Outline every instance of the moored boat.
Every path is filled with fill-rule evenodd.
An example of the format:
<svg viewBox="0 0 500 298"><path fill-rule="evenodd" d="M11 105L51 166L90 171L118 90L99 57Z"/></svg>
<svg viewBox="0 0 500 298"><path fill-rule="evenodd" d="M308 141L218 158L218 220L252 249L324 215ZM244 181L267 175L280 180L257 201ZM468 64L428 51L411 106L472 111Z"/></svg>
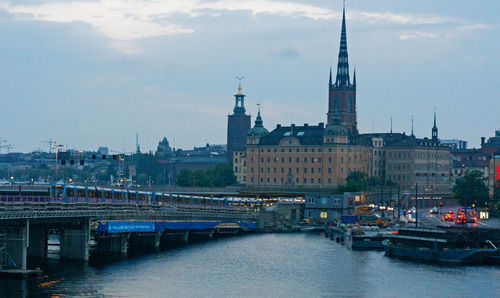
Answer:
<svg viewBox="0 0 500 298"><path fill-rule="evenodd" d="M390 235L383 243L386 256L416 261L437 263L438 264L451 264L474 265L495 264L495 262L500 256L500 250L493 245L487 242L469 241L466 236L462 233L448 231L436 228L401 228L396 235Z"/></svg>

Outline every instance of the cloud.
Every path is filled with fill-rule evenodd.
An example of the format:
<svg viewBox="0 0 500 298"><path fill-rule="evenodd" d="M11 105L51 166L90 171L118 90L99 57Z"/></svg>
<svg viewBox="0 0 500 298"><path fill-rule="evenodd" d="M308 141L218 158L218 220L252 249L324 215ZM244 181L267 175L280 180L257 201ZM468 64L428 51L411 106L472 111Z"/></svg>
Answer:
<svg viewBox="0 0 500 298"><path fill-rule="evenodd" d="M253 17L263 14L295 18L306 18L318 20L341 19L341 12L317 6L286 1L268 0L214 0L210 1L200 0L100 0L49 1L34 0L19 2L20 1L0 2L0 8L6 11L19 20L34 20L65 23L80 22L90 25L95 31L112 40L111 45L121 51L128 53L135 53L140 52L139 48L131 42L138 39L161 36L193 33L194 29L189 25L181 25L175 22L179 15L188 18L187 24L192 24L192 19L203 16L219 17L228 12L247 11ZM436 16L405 14L385 12L349 11L349 19L353 21L364 22L372 24L426 25L450 24L475 29L481 29L485 25L477 24L470 24L460 19L442 16ZM435 38L432 33L416 32L400 35L401 40L424 38Z"/></svg>
<svg viewBox="0 0 500 298"><path fill-rule="evenodd" d="M418 31L413 31L409 32L405 32L401 34L400 33L399 39L401 40L420 39L431 39L439 37L439 35L435 33Z"/></svg>

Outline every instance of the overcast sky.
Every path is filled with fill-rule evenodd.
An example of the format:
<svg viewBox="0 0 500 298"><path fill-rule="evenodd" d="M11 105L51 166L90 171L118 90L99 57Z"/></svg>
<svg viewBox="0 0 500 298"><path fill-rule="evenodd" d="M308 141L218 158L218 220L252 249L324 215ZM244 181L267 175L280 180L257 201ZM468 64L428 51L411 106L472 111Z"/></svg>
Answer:
<svg viewBox="0 0 500 298"><path fill-rule="evenodd" d="M40 142L51 138L71 148L94 150L101 145L120 151L134 151L136 131L143 151L155 149L159 140L165 136L178 148L189 148L209 143L226 144L227 114L232 111L237 85L236 75L244 75L243 92L247 94L246 107L249 114L256 115L256 104L260 102L265 127L271 130L278 124L326 122L329 66L337 64L342 8L340 0L88 0L62 1L26 0L0 1L0 137L15 145L14 151L30 152L40 147L46 151L49 145ZM437 109L439 137L464 139L477 147L481 136L491 137L500 126L500 38L499 21L500 1L440 0L405 1L399 0L347 0L346 14L350 70L356 65L358 122L360 132L388 132L392 115L394 131L410 131L412 114L415 120L415 135L430 137L434 105Z"/></svg>

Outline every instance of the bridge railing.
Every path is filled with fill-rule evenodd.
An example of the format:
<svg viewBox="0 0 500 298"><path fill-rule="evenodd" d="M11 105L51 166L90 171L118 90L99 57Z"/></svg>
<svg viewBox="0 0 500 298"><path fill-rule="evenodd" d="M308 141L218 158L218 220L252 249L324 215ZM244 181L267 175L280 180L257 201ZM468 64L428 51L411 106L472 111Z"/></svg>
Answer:
<svg viewBox="0 0 500 298"><path fill-rule="evenodd" d="M0 202L0 220L4 219L41 218L72 217L87 217L99 219L113 218L117 217L122 218L151 218L155 217L170 218L236 218L255 219L258 215L259 209L221 208L208 208L188 206L178 206L166 204L160 205L129 205L115 204L107 202L95 203L80 202L74 203L70 203L59 201L50 201L45 203L25 202L14 202L12 203Z"/></svg>

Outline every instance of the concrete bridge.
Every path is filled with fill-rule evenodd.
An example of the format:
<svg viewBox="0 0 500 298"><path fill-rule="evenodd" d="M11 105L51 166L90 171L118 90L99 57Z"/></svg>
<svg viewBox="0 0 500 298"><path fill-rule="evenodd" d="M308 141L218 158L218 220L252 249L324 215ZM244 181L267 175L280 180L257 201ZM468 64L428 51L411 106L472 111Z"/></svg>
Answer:
<svg viewBox="0 0 500 298"><path fill-rule="evenodd" d="M36 197L0 200L0 267L12 267L25 270L28 266L26 257L45 257L47 250L49 233L56 233L60 240L60 259L87 261L89 257L89 244L92 237L97 242L99 251L124 253L130 247L158 247L162 242L175 241L186 241L191 238L203 238L210 239L216 233L234 233L256 229L260 209L247 206L223 205L196 205L155 202L139 203L132 201L117 201L97 200L93 202L84 198L61 199Z"/></svg>

